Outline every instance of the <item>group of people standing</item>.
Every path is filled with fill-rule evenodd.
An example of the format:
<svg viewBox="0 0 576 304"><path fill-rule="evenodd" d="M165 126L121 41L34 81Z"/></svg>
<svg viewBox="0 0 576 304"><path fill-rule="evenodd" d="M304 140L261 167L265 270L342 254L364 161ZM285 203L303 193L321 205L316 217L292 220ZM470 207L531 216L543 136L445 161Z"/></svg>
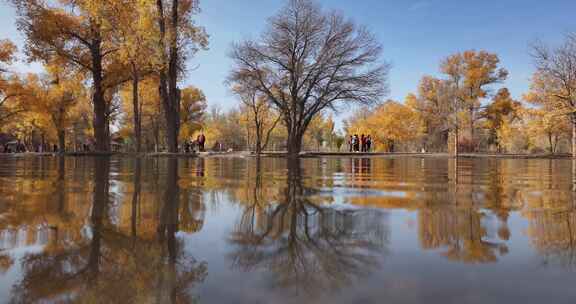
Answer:
<svg viewBox="0 0 576 304"><path fill-rule="evenodd" d="M366 137L363 133L360 137L356 134L349 136L348 147L349 145L349 152L370 152L372 147L372 140L370 135L366 135Z"/></svg>
<svg viewBox="0 0 576 304"><path fill-rule="evenodd" d="M196 147L198 152L205 152L205 145L206 139L205 135L202 133L197 136L196 140L186 141L183 146L185 154L186 153L188 153L196 151Z"/></svg>

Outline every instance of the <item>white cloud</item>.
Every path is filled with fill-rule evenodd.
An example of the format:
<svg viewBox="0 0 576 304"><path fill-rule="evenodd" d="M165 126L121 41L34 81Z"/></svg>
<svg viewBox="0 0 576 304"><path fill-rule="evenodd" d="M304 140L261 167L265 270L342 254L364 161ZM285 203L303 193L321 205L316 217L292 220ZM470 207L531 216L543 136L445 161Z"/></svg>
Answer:
<svg viewBox="0 0 576 304"><path fill-rule="evenodd" d="M426 0L421 0L423 1L418 1L413 3L409 6L409 10L412 11L420 10L425 9L431 6L431 2Z"/></svg>

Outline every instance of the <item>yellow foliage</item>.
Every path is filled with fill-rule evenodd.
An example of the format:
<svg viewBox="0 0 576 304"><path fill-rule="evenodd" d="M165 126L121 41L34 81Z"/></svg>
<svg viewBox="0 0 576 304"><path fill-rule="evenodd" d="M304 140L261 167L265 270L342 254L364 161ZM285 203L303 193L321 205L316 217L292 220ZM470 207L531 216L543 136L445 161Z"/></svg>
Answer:
<svg viewBox="0 0 576 304"><path fill-rule="evenodd" d="M359 134L371 135L376 149L381 150L386 149L386 145L390 142L394 142L399 143L412 141L418 139L424 133L424 125L419 113L413 108L416 102L414 95L408 95L405 105L391 100L386 102L372 111L371 113L366 115L364 119L357 117L350 122L347 131L349 135L355 134Z"/></svg>
<svg viewBox="0 0 576 304"><path fill-rule="evenodd" d="M180 132L179 136L180 140L188 140L193 139L193 134L202 128L202 117L206 108L206 98L204 94L200 89L191 86L186 88L181 91L180 112Z"/></svg>

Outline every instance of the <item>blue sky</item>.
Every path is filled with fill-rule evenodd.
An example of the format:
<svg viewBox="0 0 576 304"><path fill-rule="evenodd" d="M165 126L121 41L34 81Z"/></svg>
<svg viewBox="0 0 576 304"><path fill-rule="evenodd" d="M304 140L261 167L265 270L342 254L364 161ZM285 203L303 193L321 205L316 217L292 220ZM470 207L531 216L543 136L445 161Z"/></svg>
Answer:
<svg viewBox="0 0 576 304"><path fill-rule="evenodd" d="M409 92L415 92L419 79L424 75L438 75L438 64L445 56L468 49L482 49L496 53L500 56L502 66L509 70L510 74L505 84L517 99L528 89L530 76L534 69L528 50L529 42L538 39L551 44L559 43L566 31L576 31L575 0L486 0L480 1L446 0L319 0L324 8L339 10L356 22L367 26L373 31L384 47L384 59L392 64L389 99L402 100ZM231 63L226 55L232 42L247 38L257 38L266 24L266 19L283 6L285 0L200 0L202 11L198 18L198 24L204 26L210 35L210 50L199 53L189 64L190 70L184 82L201 88L206 94L209 105L217 104L226 110L238 104L223 83L229 71ZM14 24L14 10L4 2L0 1L0 39L9 38L18 43L22 42ZM19 64L18 71L37 70L37 67ZM339 118L346 117L344 112Z"/></svg>

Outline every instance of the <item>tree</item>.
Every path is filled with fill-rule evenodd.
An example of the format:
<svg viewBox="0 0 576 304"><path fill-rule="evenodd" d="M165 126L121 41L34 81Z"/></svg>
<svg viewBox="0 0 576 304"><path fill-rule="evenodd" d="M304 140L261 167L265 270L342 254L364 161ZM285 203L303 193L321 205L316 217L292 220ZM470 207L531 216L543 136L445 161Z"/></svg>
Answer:
<svg viewBox="0 0 576 304"><path fill-rule="evenodd" d="M476 114L480 106L480 101L488 95L488 86L504 81L509 73L503 68L498 67L500 61L497 55L490 52L469 50L462 53L457 53L446 58L441 64L440 68L442 73L446 75L453 91L454 104L458 107L453 107L456 113L461 109L468 111L468 116L470 135L473 150L475 149L474 138L474 124L477 119ZM455 122L455 127L459 124ZM457 143L455 148L458 149Z"/></svg>
<svg viewBox="0 0 576 304"><path fill-rule="evenodd" d="M548 149L550 153L555 153L560 139L564 137L570 138L572 130L572 118L564 103L560 101L556 95L561 90L557 81L541 72L536 72L533 76L529 92L523 96L526 101L537 108L524 112L527 122L527 131L531 134L533 138L541 136L546 137L548 144Z"/></svg>
<svg viewBox="0 0 576 304"><path fill-rule="evenodd" d="M180 114L180 132L179 137L184 140L190 139L195 132L201 129L202 125L202 121L206 108L206 98L203 92L199 89L191 86L185 88L181 91Z"/></svg>
<svg viewBox="0 0 576 304"><path fill-rule="evenodd" d="M401 142L405 142L418 139L422 133L423 129L423 124L417 112L411 108L411 98L409 94L406 105L390 100L373 110L371 114L366 119L360 120L355 120L351 122L351 129L358 130L355 134L362 133L371 136L374 141L381 143L383 147L390 151L394 151L396 144Z"/></svg>
<svg viewBox="0 0 576 304"><path fill-rule="evenodd" d="M544 138L547 144L547 148L548 152L553 154L558 151L558 146L562 139L570 139L571 131L571 123L569 119L566 115L557 115L552 112L539 108L533 109L523 109L522 118L526 122L524 127L530 138L532 146L536 146L536 143L539 138Z"/></svg>
<svg viewBox="0 0 576 304"><path fill-rule="evenodd" d="M270 278L271 286L294 289L294 293L301 293L301 289L309 295L320 290L338 289L366 275L379 264L379 259L388 253L389 232L386 221L383 217L384 213L376 210L364 211L358 209L340 210L315 201L313 197L318 191L303 184L302 163L291 160L286 165L286 184L267 188L258 181L254 181L254 203L244 207L241 218L229 238L232 250L229 256L232 260L233 266L243 271L257 270L266 272L266 276ZM282 187L275 200L264 200L257 195L263 190L268 193L278 187ZM256 178L262 178L258 172Z"/></svg>
<svg viewBox="0 0 576 304"><path fill-rule="evenodd" d="M501 134L502 129L507 125L520 118L520 113L521 103L512 99L507 88L502 88L497 93L492 100L492 102L478 115L486 120L484 126L489 132L489 142L497 145L499 153L502 148L500 137L498 134Z"/></svg>
<svg viewBox="0 0 576 304"><path fill-rule="evenodd" d="M423 76L419 83L417 99L413 107L419 114L424 124L424 132L425 136L423 136L425 150L432 150L441 151L446 145L446 135L450 130L457 131L459 126L455 123L458 123L456 114L459 108L452 95L452 90L448 81L428 76Z"/></svg>
<svg viewBox="0 0 576 304"><path fill-rule="evenodd" d="M9 40L5 39L4 40L0 40L0 73L4 73L8 72L8 68L4 65L8 65L12 63L15 59L15 54L17 50L16 46Z"/></svg>
<svg viewBox="0 0 576 304"><path fill-rule="evenodd" d="M558 115L565 115L569 117L572 125L572 156L576 158L576 67L576 37L576 33L570 33L566 35L564 43L557 48L551 49L540 42L537 42L532 45L532 54L537 70L533 78L531 89L532 95L541 97L533 100L540 104L546 105L545 109Z"/></svg>
<svg viewBox="0 0 576 304"><path fill-rule="evenodd" d="M177 86L179 78L184 70L184 64L186 60L186 54L193 54L200 48L206 48L207 44L207 36L202 28L196 26L192 18L199 10L197 1L160 0L156 0L157 17L159 33L158 40L158 48L160 51L161 62L159 72L159 90L166 121L166 127L168 146L168 151L174 153L178 151L178 139L180 124L179 112L181 95L180 90Z"/></svg>
<svg viewBox="0 0 576 304"><path fill-rule="evenodd" d="M233 45L230 55L235 65L229 76L230 83L254 85L253 89L267 96L267 100L278 110L288 131L287 145L289 157L296 157L302 149L302 139L308 126L314 117L326 109L333 109L342 101L370 104L376 103L386 92L386 78L389 66L380 62L381 46L366 28L360 27L336 12L324 12L313 0L290 0L286 6L275 16L269 19L267 28L260 41L247 40ZM251 81L244 81L248 76Z"/></svg>
<svg viewBox="0 0 576 304"><path fill-rule="evenodd" d="M23 111L19 99L24 93L22 83L18 77L14 76L7 78L5 74L9 73L9 65L13 63L15 59L15 54L17 50L16 46L10 40L0 40L0 126L4 125L8 119Z"/></svg>
<svg viewBox="0 0 576 304"><path fill-rule="evenodd" d="M314 147L318 151L320 151L321 146L324 141L330 132L334 131L329 127L333 127L329 123L324 117L324 116L320 114L314 117L310 123L306 132L304 140L305 143L309 143L309 146Z"/></svg>
<svg viewBox="0 0 576 304"><path fill-rule="evenodd" d="M145 2L134 0L129 0L125 6L118 11L119 17L119 25L116 29L117 33L117 43L121 60L129 67L131 82L133 130L135 139L135 148L136 152L141 152L142 134L142 115L140 101L140 94L139 85L142 78L152 73L155 66L159 65L159 60L156 55L155 43L152 39L156 30L153 25L154 16L150 12L149 5Z"/></svg>
<svg viewBox="0 0 576 304"><path fill-rule="evenodd" d="M81 0L77 1L61 1L56 3L33 0L11 0L19 10L18 27L24 34L26 38L26 52L31 60L41 60L47 62L57 58L91 75L92 91L92 102L94 110L93 125L97 151L109 151L108 114L109 110L105 96L107 86L113 86L108 78L117 76L118 68L114 66L113 54L119 50L112 42L114 37L114 28L118 25L115 12L124 4L119 1L108 0L98 1Z"/></svg>
<svg viewBox="0 0 576 304"><path fill-rule="evenodd" d="M249 123L253 128L255 137L254 150L257 155L260 155L261 153L268 145L271 135L281 118L274 110L266 100L266 96L258 93L258 91L253 89L256 86L248 85L236 85L233 91L239 98L242 104L241 111L245 112L246 118Z"/></svg>
<svg viewBox="0 0 576 304"><path fill-rule="evenodd" d="M338 152L342 151L341 150L341 148L346 141L346 137L345 136L340 134L341 133L337 133L335 136L334 140L334 144Z"/></svg>
<svg viewBox="0 0 576 304"><path fill-rule="evenodd" d="M201 132L206 136L206 147L215 147L218 143L225 147L237 150L242 149L246 147L246 137L242 127L243 115L238 109L234 109L224 112L217 106L213 106L208 112L204 120Z"/></svg>
<svg viewBox="0 0 576 304"><path fill-rule="evenodd" d="M139 113L143 140L145 151L149 151L151 146L153 146L153 150L157 151L163 141L161 135L164 129L164 119L158 91L158 77L150 76L139 81L138 90L139 95L137 105L139 108L134 111L133 87L128 85L124 86L120 93L122 104L122 111L125 115L123 117L122 126L120 133L124 136L132 138L137 145L137 139L134 115L136 112ZM138 150L135 145L133 150Z"/></svg>

